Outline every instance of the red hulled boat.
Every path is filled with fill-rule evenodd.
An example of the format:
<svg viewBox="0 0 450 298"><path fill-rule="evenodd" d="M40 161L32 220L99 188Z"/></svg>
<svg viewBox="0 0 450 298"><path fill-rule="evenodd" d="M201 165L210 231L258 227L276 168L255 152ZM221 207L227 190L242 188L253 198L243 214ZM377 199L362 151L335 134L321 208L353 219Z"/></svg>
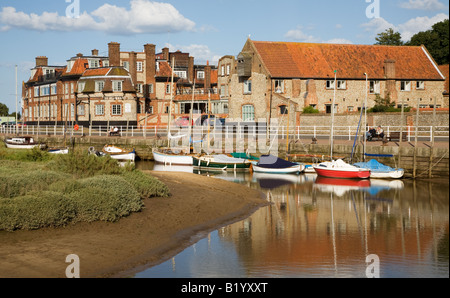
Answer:
<svg viewBox="0 0 450 298"><path fill-rule="evenodd" d="M370 169L359 168L349 164L339 159L338 160L329 162L323 162L317 165L312 166L319 176L333 178L359 179L366 179L370 177Z"/></svg>

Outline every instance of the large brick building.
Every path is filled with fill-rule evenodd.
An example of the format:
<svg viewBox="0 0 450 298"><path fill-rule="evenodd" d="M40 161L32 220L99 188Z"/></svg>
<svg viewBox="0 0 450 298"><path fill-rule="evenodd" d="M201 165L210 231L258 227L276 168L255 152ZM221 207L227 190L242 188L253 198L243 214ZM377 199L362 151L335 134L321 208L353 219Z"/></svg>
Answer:
<svg viewBox="0 0 450 298"><path fill-rule="evenodd" d="M255 41L248 39L238 57L226 56L219 61L219 85L221 96L229 100L229 118L249 120L280 118L290 112L289 120L296 124L304 107L312 106L323 113L331 113L332 100L335 96L335 113L351 113L360 110L367 95L369 108L374 106L376 97L390 97L397 107L402 105L416 107L419 99L421 108L433 107L435 98L438 108L448 108L448 97L444 98L443 94L446 74L442 73L425 47L400 47L388 46L323 44Z"/></svg>
<svg viewBox="0 0 450 298"><path fill-rule="evenodd" d="M195 82L194 101L194 110L199 113L207 113L210 103L213 110L218 104L212 104L220 100L217 87L217 69L213 65L194 65L194 57L180 51L170 52L168 48L163 48L161 53L156 53L154 44L146 44L142 52L130 52L120 51L120 43L112 42L108 44L108 56L98 56L98 50L93 50L90 56L78 54L67 61L66 66L49 66L47 57L36 57L36 65L31 71L31 78L23 84L22 98L24 120L30 124L52 125L71 121L83 125L137 125L142 126L167 125L170 99L173 95L172 114L174 118L189 113L192 100L192 90ZM174 76L174 82L172 91L172 67ZM216 111L225 114L223 110L216 108Z"/></svg>

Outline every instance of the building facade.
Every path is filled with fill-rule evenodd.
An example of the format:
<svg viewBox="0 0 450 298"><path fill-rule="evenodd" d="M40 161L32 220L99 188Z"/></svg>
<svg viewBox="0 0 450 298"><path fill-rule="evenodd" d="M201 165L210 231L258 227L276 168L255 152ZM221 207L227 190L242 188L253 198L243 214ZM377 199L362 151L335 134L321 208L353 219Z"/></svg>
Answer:
<svg viewBox="0 0 450 298"><path fill-rule="evenodd" d="M224 77L219 76L221 95L229 98L229 117L246 121L277 118L285 122L288 118L293 125L297 124L303 108L311 106L323 113L331 113L333 99L335 113L356 113L362 109L367 98L367 108L374 107L378 98L389 98L394 106L429 108L434 106L436 101L436 108L448 108L448 97L444 97L446 75L441 72L425 47L408 47L320 44L253 41L248 39L236 59L226 55L219 62L219 69L226 69L229 64L230 73Z"/></svg>

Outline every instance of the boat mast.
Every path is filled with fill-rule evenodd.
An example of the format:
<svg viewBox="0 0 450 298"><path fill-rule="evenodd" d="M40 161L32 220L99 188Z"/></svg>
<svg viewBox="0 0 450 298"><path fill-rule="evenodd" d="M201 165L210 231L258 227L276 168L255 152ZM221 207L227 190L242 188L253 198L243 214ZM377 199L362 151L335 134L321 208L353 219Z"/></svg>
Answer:
<svg viewBox="0 0 450 298"><path fill-rule="evenodd" d="M365 163L366 159L366 141L367 137L366 136L368 127L367 126L367 105L368 87L368 74L366 73L363 74L366 76L366 87L365 94L364 111L364 125L363 136L364 140L363 149L363 160Z"/></svg>
<svg viewBox="0 0 450 298"><path fill-rule="evenodd" d="M18 129L18 122L17 124L18 118L18 88L17 83L18 85L17 78L17 65L15 65L15 76L16 82L15 86L16 98L16 107L15 120L16 132L17 136L19 134Z"/></svg>
<svg viewBox="0 0 450 298"><path fill-rule="evenodd" d="M168 138L168 146L170 149L170 138L171 134L170 133L171 115L172 107L173 95L173 91L174 73L174 65L175 57L172 58L172 62L171 69L172 67L171 82L170 89L171 93L170 98L169 108L168 127L167 140Z"/></svg>
<svg viewBox="0 0 450 298"><path fill-rule="evenodd" d="M334 71L335 76L334 81L334 92L332 104L331 109L331 126L330 145L331 149L330 154L330 158L332 162L333 156L333 145L334 127L334 111L336 92L336 87L337 70Z"/></svg>
<svg viewBox="0 0 450 298"><path fill-rule="evenodd" d="M190 150L191 143L193 144L192 132L193 120L193 111L194 105L195 87L195 77L194 79L192 91L192 96L191 105L189 121L189 152Z"/></svg>

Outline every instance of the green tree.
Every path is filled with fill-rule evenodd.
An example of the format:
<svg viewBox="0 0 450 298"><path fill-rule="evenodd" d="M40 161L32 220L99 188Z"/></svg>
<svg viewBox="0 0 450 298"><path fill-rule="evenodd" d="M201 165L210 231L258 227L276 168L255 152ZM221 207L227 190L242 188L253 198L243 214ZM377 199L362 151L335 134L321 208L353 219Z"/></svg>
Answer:
<svg viewBox="0 0 450 298"><path fill-rule="evenodd" d="M0 104L0 116L9 116L9 109L5 104L1 103Z"/></svg>
<svg viewBox="0 0 450 298"><path fill-rule="evenodd" d="M385 31L376 35L378 36L375 38L377 42L374 44L379 45L388 45L399 46L403 45L403 41L401 39L401 35L399 32L395 32L393 28L390 28Z"/></svg>
<svg viewBox="0 0 450 298"><path fill-rule="evenodd" d="M449 19L445 20L437 23L432 26L432 29L415 34L407 44L413 46L419 46L424 45L430 53L435 60L437 64L441 65L445 64L449 64Z"/></svg>

